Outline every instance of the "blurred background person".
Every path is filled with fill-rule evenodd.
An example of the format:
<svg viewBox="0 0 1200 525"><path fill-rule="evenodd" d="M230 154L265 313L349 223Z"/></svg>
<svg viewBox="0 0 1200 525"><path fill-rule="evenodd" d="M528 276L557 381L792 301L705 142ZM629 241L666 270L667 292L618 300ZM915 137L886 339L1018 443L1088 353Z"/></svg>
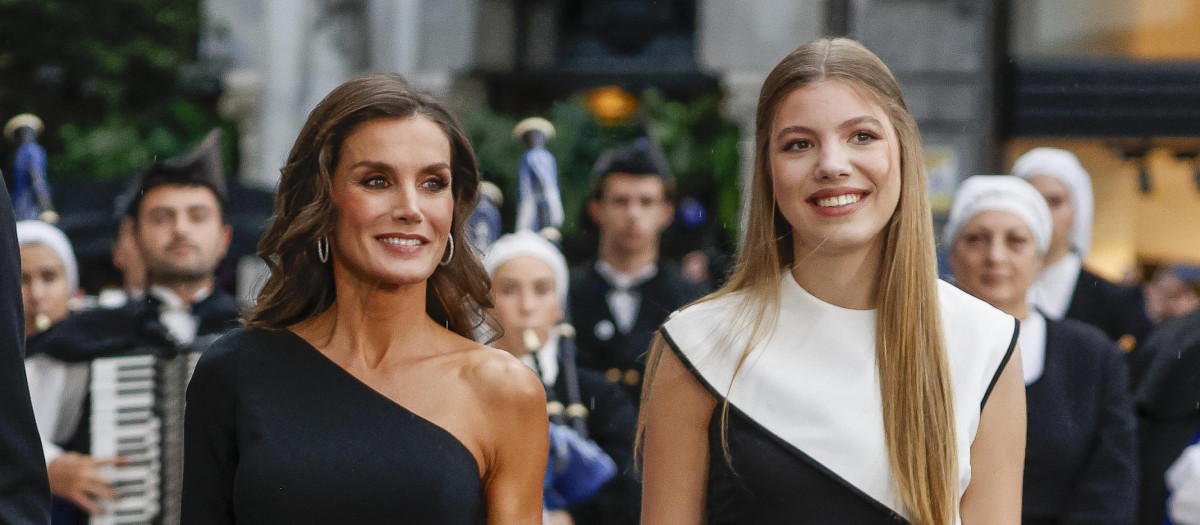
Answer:
<svg viewBox="0 0 1200 525"><path fill-rule="evenodd" d="M682 198L677 207L674 222L663 232L660 256L678 261L684 279L701 287L711 289L723 285L733 264L733 258L727 253L732 252L733 240L726 237L726 232L714 224L711 211L697 198L689 196Z"/></svg>
<svg viewBox="0 0 1200 525"><path fill-rule="evenodd" d="M554 126L548 121L539 117L530 117L519 122L513 131L513 138L519 141L527 148L521 159L518 180L518 203L515 229L539 232L546 228L561 229L564 215L559 186L557 161L554 156L546 149L546 144L556 136Z"/></svg>
<svg viewBox="0 0 1200 525"><path fill-rule="evenodd" d="M112 253L111 260L113 265L121 274L121 288L102 290L98 296L98 304L103 307L118 307L130 301L138 300L145 296L147 279L145 262L143 260L134 235L134 221L129 217L124 215L118 223L116 236L112 244Z"/></svg>
<svg viewBox="0 0 1200 525"><path fill-rule="evenodd" d="M1147 316L1140 291L1111 283L1086 269L1083 264L1090 250L1094 207L1091 178L1073 153L1059 148L1038 147L1017 158L1012 168L1012 175L1028 180L1043 195L1049 206L1053 223L1053 234L1045 257L1044 268L1031 287L1032 303L1053 321L1064 318L1075 319L1098 327L1129 353L1153 326Z"/></svg>
<svg viewBox="0 0 1200 525"><path fill-rule="evenodd" d="M70 312L70 303L78 288L78 267L71 244L63 232L54 226L35 220L19 221L16 226L20 247L22 294L25 317L25 336L43 331L66 318Z"/></svg>
<svg viewBox="0 0 1200 525"><path fill-rule="evenodd" d="M1159 525L1164 523L1187 524L1200 523L1200 462L1195 451L1200 440L1200 308L1194 308L1180 316L1164 321L1130 357L1137 381L1134 393L1138 413L1140 458L1141 462L1139 525Z"/></svg>
<svg viewBox="0 0 1200 525"><path fill-rule="evenodd" d="M485 254L502 234L501 217L499 208L503 203L503 195L499 187L490 182L480 181L479 198L474 211L468 220L467 232L472 245L479 257Z"/></svg>
<svg viewBox="0 0 1200 525"><path fill-rule="evenodd" d="M191 348L197 340L207 340L234 328L240 311L234 298L214 287L214 272L225 255L232 233L225 221L225 181L216 156L220 136L213 134L189 153L151 166L137 176L135 199L127 209L133 239L146 268L148 289L144 298L128 302L117 308L101 308L78 313L28 339L30 357L26 362L31 398L41 434L54 502L54 523L79 523L88 515L105 513L104 503L115 496L114 488L99 469L114 463L117 458L96 458L91 455L93 396L89 396L91 365L95 360L153 350L155 356L172 357Z"/></svg>
<svg viewBox="0 0 1200 525"><path fill-rule="evenodd" d="M597 162L593 194L586 207L599 232L597 258L574 271L570 287L570 315L576 325L580 366L601 371L610 382L621 384L635 404L639 401L645 354L653 333L670 312L702 296L708 289L684 279L677 263L660 257L660 236L672 220L674 213L674 184L665 167L657 162L644 146L632 145L605 151Z"/></svg>
<svg viewBox="0 0 1200 525"><path fill-rule="evenodd" d="M536 370L546 386L549 401L561 420L574 424L583 421L582 435L598 444L615 463L618 475L602 487L598 495L572 504L569 509L576 525L636 523L640 504L640 487L631 468L636 410L620 387L606 380L602 373L576 367L576 349L571 336L561 333L567 329L558 324L564 320L568 291L568 272L566 262L558 248L549 241L531 231L524 230L500 238L483 261L492 279L492 294L496 315L504 335L494 343L495 347L508 351ZM530 352L530 332L536 345Z"/></svg>
<svg viewBox="0 0 1200 525"><path fill-rule="evenodd" d="M17 146L14 163L12 202L14 212L18 220L40 219L52 223L57 222L59 216L55 213L51 200L51 189L47 180L46 167L47 158L45 149L37 142L37 137L44 131L44 126L40 118L32 114L24 113L14 117L7 122L4 129L4 135Z"/></svg>
<svg viewBox="0 0 1200 525"><path fill-rule="evenodd" d="M113 199L114 209L115 236L110 245L112 266L120 273L121 279L118 287L101 289L97 294L96 302L99 307L114 308L119 307L132 300L139 300L145 295L146 283L146 268L134 235L135 222L128 212L130 206L138 197L136 193L141 190L136 179L128 184L126 188Z"/></svg>
<svg viewBox="0 0 1200 525"><path fill-rule="evenodd" d="M1051 210L1036 189L1024 180L1009 176L974 176L964 181L957 191L945 231L945 242L950 248L950 266L959 287L1022 321L1018 338L1022 354L1022 370L1026 386L1027 432L1022 511L1023 524L1083 523L1132 524L1136 507L1137 457L1134 415L1125 360L1119 349L1098 329L1075 320L1051 320L1029 303L1027 292L1041 269L1043 258L1051 246L1052 228Z"/></svg>
<svg viewBox="0 0 1200 525"><path fill-rule="evenodd" d="M1200 267L1178 264L1158 265L1151 273L1145 284L1142 286L1147 314L1154 323L1161 323L1188 313L1200 305Z"/></svg>

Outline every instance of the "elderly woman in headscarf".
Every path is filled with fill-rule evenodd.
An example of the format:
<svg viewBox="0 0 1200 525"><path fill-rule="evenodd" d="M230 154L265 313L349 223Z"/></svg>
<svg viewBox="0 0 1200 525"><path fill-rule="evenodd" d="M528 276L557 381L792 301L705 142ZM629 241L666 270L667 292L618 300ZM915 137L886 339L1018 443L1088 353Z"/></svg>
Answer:
<svg viewBox="0 0 1200 525"><path fill-rule="evenodd" d="M1070 319L1054 320L1028 302L1027 293L1052 246L1052 213L1038 191L1026 181L1010 176L977 176L966 179L958 189L945 231L945 241L950 251L950 265L959 287L1021 320L1018 342L1021 349L1028 417L1022 512L1024 524L1061 523L1093 523L1132 524L1136 505L1137 470L1134 415L1128 384L1127 366L1119 349L1097 328Z"/></svg>
<svg viewBox="0 0 1200 525"><path fill-rule="evenodd" d="M16 227L20 250L22 294L24 312L25 336L40 333L69 315L69 301L78 288L78 272L77 263L71 244L61 230L49 224L36 220L25 220L17 223Z"/></svg>
<svg viewBox="0 0 1200 525"><path fill-rule="evenodd" d="M1012 174L1028 181L1043 195L1050 209L1052 221L1052 233L1048 250L1045 256L1045 267L1032 286L1031 299L1042 312L1052 319L1072 318L1097 326L1128 352L1151 331L1152 323L1146 314L1140 290L1115 285L1082 267L1090 249L1094 204L1090 176L1073 153L1059 148L1038 147L1024 154L1013 165Z"/></svg>

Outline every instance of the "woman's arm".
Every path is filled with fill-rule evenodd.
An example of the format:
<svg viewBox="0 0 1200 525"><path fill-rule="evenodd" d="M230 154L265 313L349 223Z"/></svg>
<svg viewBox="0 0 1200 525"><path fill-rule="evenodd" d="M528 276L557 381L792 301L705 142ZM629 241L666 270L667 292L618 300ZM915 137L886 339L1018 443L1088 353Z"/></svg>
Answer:
<svg viewBox="0 0 1200 525"><path fill-rule="evenodd" d="M1078 481L1064 505L1062 517L1069 523L1134 523L1137 510L1138 481L1136 427L1133 403L1129 390L1127 365L1119 349L1113 346L1106 350L1099 380L1101 391L1099 401L1097 426L1091 450L1077 477Z"/></svg>
<svg viewBox="0 0 1200 525"><path fill-rule="evenodd" d="M481 400L482 408L488 416L490 441L485 448L488 459L484 483L488 520L489 525L542 523L542 491L549 451L548 417L546 411L546 399L542 384L533 371L505 352L483 367L481 377L484 388Z"/></svg>
<svg viewBox="0 0 1200 525"><path fill-rule="evenodd" d="M963 525L1000 524L1019 524L1021 520L1022 484L1026 437L1026 411L1025 392L1019 348L1016 348L997 381L982 411L976 436L971 447L971 481L961 500L961 518Z"/></svg>
<svg viewBox="0 0 1200 525"><path fill-rule="evenodd" d="M232 501L234 480L238 459L235 418L236 388L236 369L233 352L218 342L200 358L187 390L185 420L184 475L182 491L182 510L181 525L228 524L235 521Z"/></svg>
<svg viewBox="0 0 1200 525"><path fill-rule="evenodd" d="M642 441L643 492L642 525L673 524L703 524L709 459L708 425L717 401L696 379L674 353L668 349L660 336L656 336L651 352L652 364L657 359L641 410L644 426Z"/></svg>

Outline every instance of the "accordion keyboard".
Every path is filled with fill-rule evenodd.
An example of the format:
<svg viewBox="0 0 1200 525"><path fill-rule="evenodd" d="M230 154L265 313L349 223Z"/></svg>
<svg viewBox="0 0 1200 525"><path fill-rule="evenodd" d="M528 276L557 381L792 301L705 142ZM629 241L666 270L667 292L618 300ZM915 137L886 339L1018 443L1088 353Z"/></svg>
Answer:
<svg viewBox="0 0 1200 525"><path fill-rule="evenodd" d="M102 467L100 474L110 480L119 498L106 505L107 513L90 518L91 525L151 524L159 513L162 421L156 411L156 360L154 355L136 355L132 356L97 359L92 364L91 395L92 399L91 432L91 454L98 458L124 457L126 461L121 464Z"/></svg>

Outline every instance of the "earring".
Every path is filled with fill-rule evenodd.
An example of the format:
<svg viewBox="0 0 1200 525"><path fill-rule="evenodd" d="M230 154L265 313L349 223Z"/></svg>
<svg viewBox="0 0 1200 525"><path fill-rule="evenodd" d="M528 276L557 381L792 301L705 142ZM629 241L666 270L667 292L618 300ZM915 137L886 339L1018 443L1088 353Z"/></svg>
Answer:
<svg viewBox="0 0 1200 525"><path fill-rule="evenodd" d="M453 256L454 252L454 239L452 234L448 238L448 252L445 258L439 264L442 266L446 266L451 260Z"/></svg>
<svg viewBox="0 0 1200 525"><path fill-rule="evenodd" d="M321 263L327 263L329 256L329 242L327 236L323 236L322 238L317 241L317 251L318 257Z"/></svg>

